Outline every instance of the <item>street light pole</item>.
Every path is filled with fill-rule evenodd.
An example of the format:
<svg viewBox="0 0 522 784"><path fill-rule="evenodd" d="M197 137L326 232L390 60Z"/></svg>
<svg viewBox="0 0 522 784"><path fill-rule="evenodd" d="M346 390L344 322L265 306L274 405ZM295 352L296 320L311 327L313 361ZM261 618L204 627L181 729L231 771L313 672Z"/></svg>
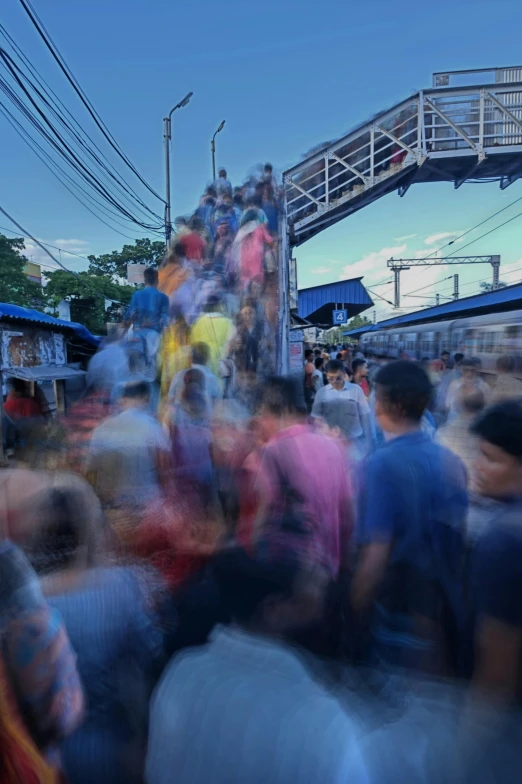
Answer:
<svg viewBox="0 0 522 784"><path fill-rule="evenodd" d="M170 176L170 142L172 137L171 128L171 119L174 111L187 105L194 92L190 92L170 111L168 117L164 117L164 135L165 157L166 188L165 211L165 230L166 244L168 249L172 232L171 211Z"/></svg>
<svg viewBox="0 0 522 784"><path fill-rule="evenodd" d="M223 120L214 134L212 138L211 145L212 159L213 181L214 183L216 179L215 154L215 138L218 133L222 130L225 124L225 120Z"/></svg>

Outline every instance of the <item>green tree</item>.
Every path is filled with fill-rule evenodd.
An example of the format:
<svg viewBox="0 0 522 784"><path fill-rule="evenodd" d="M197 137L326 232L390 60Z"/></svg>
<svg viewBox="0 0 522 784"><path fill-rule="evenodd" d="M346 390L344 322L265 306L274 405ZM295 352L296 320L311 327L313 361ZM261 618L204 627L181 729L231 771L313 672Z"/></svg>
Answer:
<svg viewBox="0 0 522 784"><path fill-rule="evenodd" d="M23 253L25 248L24 240L20 238L10 239L0 234L0 301L6 303L29 307L34 307L42 297L42 289L40 285L27 277L24 268L27 260Z"/></svg>
<svg viewBox="0 0 522 784"><path fill-rule="evenodd" d="M127 244L123 246L122 250L96 256L92 255L88 257L90 262L89 269L90 273L97 276L107 276L115 282L119 279L127 279L127 264L143 264L150 266L158 267L165 255L165 243L160 240L151 241L149 238L137 239L134 245Z"/></svg>
<svg viewBox="0 0 522 784"><path fill-rule="evenodd" d="M493 290L493 287L492 283L484 281L480 283L480 287L483 292L489 292ZM507 287L508 283L501 281L499 281L498 286L498 288L503 288Z"/></svg>
<svg viewBox="0 0 522 784"><path fill-rule="evenodd" d="M356 315L349 321L345 328L345 331L350 331L348 330L356 329L367 326L371 326L373 323L371 320L364 316Z"/></svg>
<svg viewBox="0 0 522 784"><path fill-rule="evenodd" d="M91 300L90 304L86 306L80 321L95 334L105 333L105 326L108 321L120 320L126 307L129 303L135 287L127 285L120 285L116 283L108 276L84 271L77 274L63 270L58 270L54 272L46 272L45 276L48 282L44 290L46 305L56 316L59 304L63 299L72 303L76 300ZM105 307L106 299L115 301L106 312Z"/></svg>

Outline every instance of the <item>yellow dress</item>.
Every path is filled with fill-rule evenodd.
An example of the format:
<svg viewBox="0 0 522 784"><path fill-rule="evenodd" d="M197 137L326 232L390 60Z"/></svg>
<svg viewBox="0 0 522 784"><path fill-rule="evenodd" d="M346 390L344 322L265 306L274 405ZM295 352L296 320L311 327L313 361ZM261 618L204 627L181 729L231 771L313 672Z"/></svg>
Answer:
<svg viewBox="0 0 522 784"><path fill-rule="evenodd" d="M225 316L219 313L205 313L194 324L191 331L191 344L204 343L208 345L210 352L210 356L208 364L209 369L219 378L220 376L220 369L219 364L220 360L225 358L225 350L233 335L235 329L232 321Z"/></svg>

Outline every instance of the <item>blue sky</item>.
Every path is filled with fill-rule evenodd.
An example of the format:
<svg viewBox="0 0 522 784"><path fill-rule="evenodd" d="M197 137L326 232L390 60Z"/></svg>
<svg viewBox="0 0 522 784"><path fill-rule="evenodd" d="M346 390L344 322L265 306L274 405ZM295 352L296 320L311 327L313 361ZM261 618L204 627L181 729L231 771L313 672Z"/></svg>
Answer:
<svg viewBox="0 0 522 784"><path fill-rule="evenodd" d="M226 166L233 183L241 181L255 165L270 159L279 172L296 162L309 147L340 134L419 89L430 85L433 71L521 64L522 5L515 0L485 3L457 0L403 6L387 2L266 0L262 3L148 0L32 0L66 60L114 136L147 180L163 194L162 118L189 90L195 93L190 105L174 115L172 163L173 215L191 211L211 174L210 138L223 118L227 124L217 139L217 164ZM412 255L439 247L433 236L462 232L522 194L522 185L517 183L502 193L495 184L466 185L456 192L450 184L414 186L403 200L393 194L354 215L297 249L299 285L303 287L362 274L369 285L388 278L385 261L391 255ZM128 241L98 221L66 192L0 116L1 182L0 204L40 239L83 254L106 252ZM17 0L3 0L2 22L46 79L98 142L100 138L35 32ZM515 282L522 264L522 218L468 249L474 253L500 253L506 281ZM416 270L403 275L403 293L448 276L454 268ZM462 294L477 291L476 279L490 277L489 267L461 268ZM63 255L68 267L82 269L83 261ZM498 222L517 213L517 206L499 217ZM131 236L143 236L145 232L122 229ZM161 212L161 204L151 197L147 201ZM439 284L441 293L452 286L449 281ZM29 249L35 260L42 259L39 250ZM390 299L391 291L383 287L377 290ZM387 306L380 301L376 311L381 315ZM413 306L427 301L410 299Z"/></svg>

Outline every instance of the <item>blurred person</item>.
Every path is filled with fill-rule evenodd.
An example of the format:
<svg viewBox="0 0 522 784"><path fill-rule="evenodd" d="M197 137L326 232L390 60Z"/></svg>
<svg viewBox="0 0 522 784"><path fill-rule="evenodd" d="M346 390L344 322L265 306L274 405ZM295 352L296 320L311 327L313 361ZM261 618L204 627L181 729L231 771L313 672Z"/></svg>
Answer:
<svg viewBox="0 0 522 784"><path fill-rule="evenodd" d="M204 343L209 346L210 356L208 366L213 374L223 378L227 377L231 370L225 365L229 357L232 343L236 335L236 330L232 321L222 312L220 296L211 296L203 308L203 312L192 326L190 340L192 345L199 343Z"/></svg>
<svg viewBox="0 0 522 784"><path fill-rule="evenodd" d="M263 170L263 174L261 180L264 185L269 185L275 195L278 193L278 185L277 178L274 176L272 163L265 163Z"/></svg>
<svg viewBox="0 0 522 784"><path fill-rule="evenodd" d="M232 197L232 186L230 182L227 178L227 172L225 168L220 168L218 174L218 179L214 180L213 187L215 188L218 198L226 195Z"/></svg>
<svg viewBox="0 0 522 784"><path fill-rule="evenodd" d="M163 334L158 355L158 372L160 376L161 397L163 401L167 398L171 383L177 373L188 368L191 361L190 328L186 320L184 312L180 305L176 304L171 307L172 322Z"/></svg>
<svg viewBox="0 0 522 784"><path fill-rule="evenodd" d="M92 516L83 495L70 486L45 490L37 504L39 525L28 545L28 551L50 605L62 618L76 653L78 669L86 694L86 713L84 722L72 735L61 743L61 752L67 781L71 784L113 783L117 781L142 782L142 776L147 702L161 652L161 636L148 613L142 585L131 568L101 565L97 560L96 531L91 528Z"/></svg>
<svg viewBox="0 0 522 784"><path fill-rule="evenodd" d="M29 384L24 380L12 376L9 380L10 390L4 403L4 412L14 421L32 419L41 419L43 416L43 409L41 401L38 397L31 395Z"/></svg>
<svg viewBox="0 0 522 784"><path fill-rule="evenodd" d="M450 360L442 372L436 394L436 401L437 410L444 416L448 414L447 399L448 391L451 384L455 381L460 379L462 375L461 365L464 359L464 353L458 352L454 354L453 364Z"/></svg>
<svg viewBox="0 0 522 784"><path fill-rule="evenodd" d="M485 407L485 397L480 389L468 391L464 390L458 402L458 413L455 418L438 429L435 436L435 441L455 454L460 458L466 469L470 487L474 487L474 468L479 452L479 440L472 430L472 425L477 416Z"/></svg>
<svg viewBox="0 0 522 784"><path fill-rule="evenodd" d="M382 368L376 379L376 415L388 441L368 459L361 477L358 539L360 551L352 588L352 604L355 612L372 620L370 660L386 667L399 666L439 674L459 667L457 635L464 633L461 567L465 548L465 522L467 510L466 473L462 463L455 455L434 442L421 429L421 420L431 394L431 386L425 371L416 363L398 360Z"/></svg>
<svg viewBox="0 0 522 784"><path fill-rule="evenodd" d="M243 195L241 191L234 193L233 200L233 207L236 219L237 225L239 227L242 217L244 209L244 202Z"/></svg>
<svg viewBox="0 0 522 784"><path fill-rule="evenodd" d="M202 234L205 229L205 225L199 216L194 215L189 222L190 232L184 235L180 240L180 244L183 249L184 257L190 262L201 267L206 256L207 244Z"/></svg>
<svg viewBox="0 0 522 784"><path fill-rule="evenodd" d="M288 550L272 565L249 557L241 550L231 550L217 558L213 573L234 625L216 628L207 646L177 655L169 664L152 702L146 775L148 784L168 784L175 770L178 784L253 784L260 781L276 784L298 781L303 784L349 781L359 784L369 781L359 749L356 725L335 700L315 681L287 640L296 632L310 626L321 611L321 588L301 575Z"/></svg>
<svg viewBox="0 0 522 784"><path fill-rule="evenodd" d="M321 567L331 580L336 580L340 573L348 568L351 556L350 545L352 529L351 498L347 462L335 443L315 431L306 421L306 407L296 379L273 377L266 381L262 390L261 415L271 435L262 452L255 490L259 503L254 535L259 552L270 558L282 547L293 547L302 559L303 568ZM286 526L285 521L290 516L294 524Z"/></svg>
<svg viewBox="0 0 522 784"><path fill-rule="evenodd" d="M440 373L444 372L448 367L450 360L450 355L449 351L445 350L441 352L440 359L433 360L432 364L432 368L435 372Z"/></svg>
<svg viewBox="0 0 522 784"><path fill-rule="evenodd" d="M0 658L0 734L2 741L0 752L0 773L3 784L20 784L34 781L58 784L63 770L57 749L62 740L75 730L83 719L84 695L76 665L76 657L59 614L49 607L44 598L36 575L22 551L5 537L5 529L2 524L0 546L0 631L2 639L2 654ZM4 489L11 479L4 478Z"/></svg>
<svg viewBox="0 0 522 784"><path fill-rule="evenodd" d="M497 358L496 364L497 378L493 389L492 402L500 402L507 399L522 399L522 381L514 376L516 369L516 361L514 355L503 355Z"/></svg>
<svg viewBox="0 0 522 784"><path fill-rule="evenodd" d="M362 390L366 398L368 398L370 394L370 389L368 381L368 366L366 360L358 359L354 359L352 363L353 383L357 384Z"/></svg>
<svg viewBox="0 0 522 784"><path fill-rule="evenodd" d="M164 293L158 291L158 272L155 268L147 267L144 271L144 279L145 287L134 292L125 317L124 323L127 328L133 327L134 334L142 338L145 345L146 360L149 365L155 364L161 334L168 323L169 299Z"/></svg>
<svg viewBox="0 0 522 784"><path fill-rule="evenodd" d="M178 241L170 250L162 262L158 270L158 285L159 291L165 294L170 299L173 294L191 274L192 271L186 260L184 246Z"/></svg>
<svg viewBox="0 0 522 784"><path fill-rule="evenodd" d="M314 362L314 371L312 375L313 382L315 394L325 385L324 360L322 356L316 356Z"/></svg>
<svg viewBox="0 0 522 784"><path fill-rule="evenodd" d="M240 228L235 238L232 251L237 269L240 290L244 292L254 284L259 291L263 286L265 279L265 273L273 270L265 270L265 254L267 247L272 245L273 241L265 225L259 223L253 210L247 209L243 216Z"/></svg>
<svg viewBox="0 0 522 784"><path fill-rule="evenodd" d="M213 219L216 203L217 194L213 188L209 188L202 198L198 207L195 212L195 215L202 220L209 235L213 240L214 236L214 223Z"/></svg>
<svg viewBox="0 0 522 784"><path fill-rule="evenodd" d="M223 388L220 379L209 369L208 364L210 357L210 350L207 344L203 343L197 343L192 346L191 351L191 357L192 361L191 368L201 371L205 377L206 392L210 399L212 406L223 399ZM168 396L170 400L176 401L179 397L183 389L183 380L188 368L178 372L174 377L170 386Z"/></svg>
<svg viewBox="0 0 522 784"><path fill-rule="evenodd" d="M487 406L492 398L492 388L479 377L480 361L478 358L470 357L462 360L459 367L461 375L453 380L449 385L446 398L446 407L449 413L449 417L453 418L458 413L459 407L459 403L465 395L475 391L483 394Z"/></svg>
<svg viewBox="0 0 522 784"><path fill-rule="evenodd" d="M320 389L316 394L311 415L325 418L325 413L329 404L334 401L342 400L345 411L345 415L347 423L346 427L351 439L357 446L361 453L365 453L370 449L372 439L370 421L370 411L368 403L362 390L358 385L349 383L345 377L345 367L341 361L331 359L326 367L328 385Z"/></svg>
<svg viewBox="0 0 522 784"><path fill-rule="evenodd" d="M121 403L122 411L106 420L93 431L90 444L86 470L102 500L109 500L118 503L128 503L140 508L161 496L166 471L169 465L170 444L159 422L148 413L150 398L150 385L142 381L127 384L122 392Z"/></svg>
<svg viewBox="0 0 522 784"><path fill-rule="evenodd" d="M200 369L191 368L184 372L180 393L173 405L170 420L170 427L173 455L173 466L177 484L192 491L203 499L205 506L213 500L213 478L211 454L211 432L210 428L211 402L206 390L206 376Z"/></svg>
<svg viewBox="0 0 522 784"><path fill-rule="evenodd" d="M480 453L476 462L476 485L479 493L500 503L499 511L479 538L473 556L476 598L477 628L475 634L476 645L473 684L476 689L483 692L495 705L521 705L522 693L522 606L520 600L522 588L522 529L520 524L522 509L520 499L522 495L522 405L517 401L503 401L486 410L472 428L480 443Z"/></svg>
<svg viewBox="0 0 522 784"><path fill-rule="evenodd" d="M274 191L270 184L265 184L263 191L262 208L267 218L267 226L268 230L273 236L277 235L279 226L279 209L275 197Z"/></svg>
<svg viewBox="0 0 522 784"><path fill-rule="evenodd" d="M212 264L212 268L218 275L223 276L230 265L230 256L234 239L234 234L229 221L224 217L216 224L216 236L211 255Z"/></svg>
<svg viewBox="0 0 522 784"><path fill-rule="evenodd" d="M118 330L114 329L102 341L96 354L90 359L87 371L87 389L106 393L109 397L114 387L129 375L128 356Z"/></svg>
<svg viewBox="0 0 522 784"><path fill-rule="evenodd" d="M239 372L257 373L261 340L262 340L263 324L257 317L255 303L253 300L247 299L243 303L238 316L236 338L234 348L234 359L236 367Z"/></svg>

